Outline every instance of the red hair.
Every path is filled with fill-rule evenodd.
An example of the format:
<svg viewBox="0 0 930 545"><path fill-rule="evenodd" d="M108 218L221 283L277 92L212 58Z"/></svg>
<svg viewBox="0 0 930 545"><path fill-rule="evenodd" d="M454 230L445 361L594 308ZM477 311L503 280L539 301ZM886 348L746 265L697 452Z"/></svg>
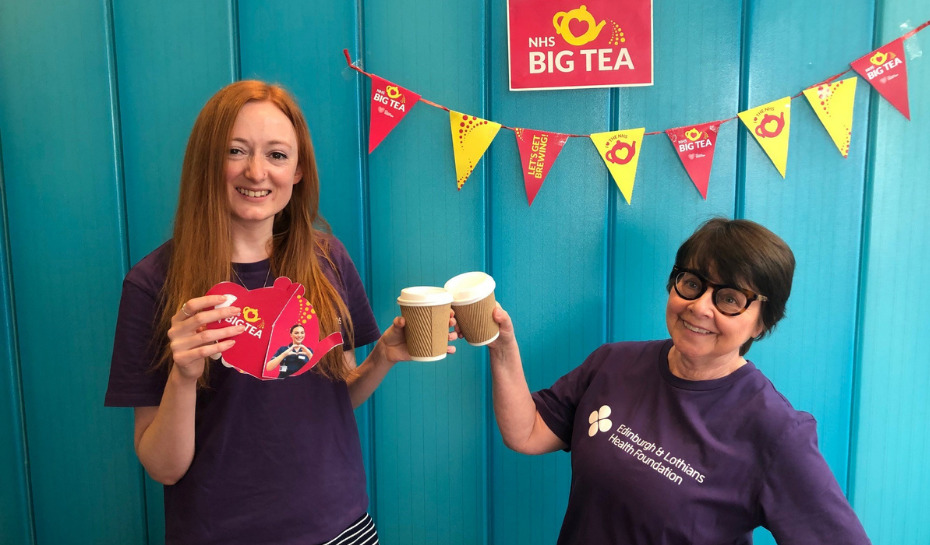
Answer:
<svg viewBox="0 0 930 545"><path fill-rule="evenodd" d="M201 110L190 135L182 168L178 205L174 222L173 241L167 277L162 293L164 307L159 324L159 339L166 338L172 317L186 300L202 295L216 283L230 279L232 275L232 246L230 234L230 213L225 180L225 165L232 128L241 108L248 102L268 101L279 108L290 120L296 132L298 148L298 168L302 175L301 182L294 185L290 201L274 219L273 234L269 249L271 273L275 276L285 276L305 286L306 296L316 311L322 332L345 331L349 345L354 345L351 318L341 297L321 269L318 256L332 264L329 241L330 227L319 212L319 180L312 143L306 121L294 98L281 87L253 80L231 83L215 94ZM339 346L327 354L314 370L332 379L344 380L352 373L343 360L343 348ZM173 364L170 350L167 346L159 365L169 370ZM206 385L209 364L199 384Z"/></svg>

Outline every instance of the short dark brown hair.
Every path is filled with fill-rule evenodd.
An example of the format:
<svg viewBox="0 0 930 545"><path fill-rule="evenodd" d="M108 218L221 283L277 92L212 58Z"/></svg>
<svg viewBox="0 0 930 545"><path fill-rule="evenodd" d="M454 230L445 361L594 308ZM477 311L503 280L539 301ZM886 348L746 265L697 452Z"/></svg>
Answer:
<svg viewBox="0 0 930 545"><path fill-rule="evenodd" d="M713 218L704 223L681 245L676 255L675 266L695 271L718 282L748 289L765 296L767 300L761 303L761 316L764 328L759 336L746 342L740 349L740 355L745 354L754 340L760 339L769 333L784 316L787 301L790 295L795 265L795 258L790 248L782 239L760 224L744 219ZM671 290L675 280L673 272L669 277L667 290Z"/></svg>

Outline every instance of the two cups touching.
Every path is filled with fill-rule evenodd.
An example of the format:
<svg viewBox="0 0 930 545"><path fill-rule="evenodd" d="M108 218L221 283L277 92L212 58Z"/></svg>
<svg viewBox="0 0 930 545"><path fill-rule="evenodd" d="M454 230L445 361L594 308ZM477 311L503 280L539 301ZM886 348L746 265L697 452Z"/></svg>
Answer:
<svg viewBox="0 0 930 545"><path fill-rule="evenodd" d="M413 361L435 361L445 358L448 344L450 309L454 309L457 323L467 342L474 346L483 346L495 340L499 334L499 326L491 317L496 304L494 293L496 285L492 277L482 272L468 272L456 276L445 283L444 287L420 286L404 288L397 300L406 323L405 330L407 348Z"/></svg>

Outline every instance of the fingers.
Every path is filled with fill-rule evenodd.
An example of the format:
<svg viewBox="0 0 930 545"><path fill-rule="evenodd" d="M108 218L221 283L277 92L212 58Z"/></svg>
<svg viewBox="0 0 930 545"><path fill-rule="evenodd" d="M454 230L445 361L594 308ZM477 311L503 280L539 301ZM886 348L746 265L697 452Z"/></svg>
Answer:
<svg viewBox="0 0 930 545"><path fill-rule="evenodd" d="M180 321L189 319L194 317L203 311L213 309L219 305L225 305L228 309L232 301L224 295L210 295L190 299L183 304L173 318L174 321Z"/></svg>

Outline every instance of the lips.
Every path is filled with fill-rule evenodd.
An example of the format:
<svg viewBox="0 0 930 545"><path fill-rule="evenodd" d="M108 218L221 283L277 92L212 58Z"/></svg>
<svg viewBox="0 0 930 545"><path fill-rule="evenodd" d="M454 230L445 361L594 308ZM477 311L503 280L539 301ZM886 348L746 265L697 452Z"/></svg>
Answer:
<svg viewBox="0 0 930 545"><path fill-rule="evenodd" d="M272 192L269 190L261 190L255 191L244 188L238 187L237 186L236 191L241 195L254 198L264 197L270 194Z"/></svg>
<svg viewBox="0 0 930 545"><path fill-rule="evenodd" d="M706 335L708 334L712 334L712 332L708 330L701 328L695 326L681 319L681 323L683 324L684 328L695 333L700 334Z"/></svg>

